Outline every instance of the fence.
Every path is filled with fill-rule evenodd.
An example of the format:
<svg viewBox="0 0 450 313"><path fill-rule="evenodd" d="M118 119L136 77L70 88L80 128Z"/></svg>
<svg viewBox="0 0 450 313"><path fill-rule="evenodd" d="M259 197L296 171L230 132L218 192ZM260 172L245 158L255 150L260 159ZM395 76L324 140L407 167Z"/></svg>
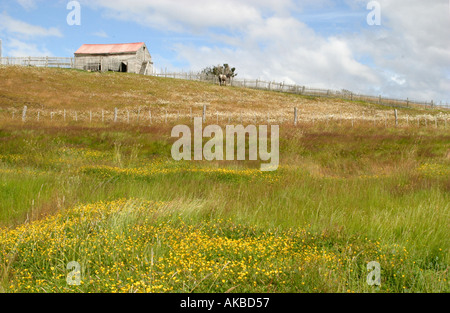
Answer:
<svg viewBox="0 0 450 313"><path fill-rule="evenodd" d="M20 66L48 67L71 68L73 68L74 64L74 58L66 57L2 57L0 60L0 65L13 66L13 65Z"/></svg>
<svg viewBox="0 0 450 313"><path fill-rule="evenodd" d="M319 115L306 115L302 113L295 107L288 112L252 112L246 111L243 115L242 111L237 112L215 111L208 109L207 105L188 108L190 110L175 110L169 111L164 108L152 109L148 107L141 107L130 109L122 109L106 110L102 109L90 110L61 110L29 109L26 105L20 110L16 109L2 110L0 117L23 122L23 123L36 122L40 123L45 122L81 123L130 124L142 126L192 122L195 117L201 117L203 122L209 124L251 124L255 125L260 124L270 125L275 124L290 124L296 126L302 123L306 125L325 125L377 127L423 127L446 128L449 120L449 115L441 112L437 115L431 115L427 114L411 116L407 114L401 114L395 109L389 113L369 115L335 115L331 114Z"/></svg>
<svg viewBox="0 0 450 313"><path fill-rule="evenodd" d="M257 80L239 79L233 78L228 84L232 86L271 91L275 91L315 97L323 97L355 101L361 101L396 108L433 108L450 109L449 105L436 105L433 101L427 102L405 99L386 98L381 96L374 96L358 94L347 91L339 91L327 89L311 88L305 86L286 84L283 82L273 82L255 79ZM218 84L218 79L214 76L210 76L203 74L189 72L183 73L172 73L162 72L160 73L154 73L153 76L190 80L203 81Z"/></svg>
<svg viewBox="0 0 450 313"><path fill-rule="evenodd" d="M315 97L324 97L331 98L354 101L364 101L364 102L397 108L432 108L449 109L449 105L437 105L432 101L428 102L418 101L407 99L397 99L351 93L351 91L340 91L325 89L310 88L305 86L286 84L283 82L272 82L260 80L253 80L233 78L229 84L232 86L289 93ZM74 58L65 57L4 57L0 59L0 65L9 65L47 67L75 68L75 63ZM218 78L214 76L191 72L173 73L169 73L160 71L162 73L148 73L151 75L159 77L200 81L218 84ZM98 70L98 64L94 64L93 67Z"/></svg>

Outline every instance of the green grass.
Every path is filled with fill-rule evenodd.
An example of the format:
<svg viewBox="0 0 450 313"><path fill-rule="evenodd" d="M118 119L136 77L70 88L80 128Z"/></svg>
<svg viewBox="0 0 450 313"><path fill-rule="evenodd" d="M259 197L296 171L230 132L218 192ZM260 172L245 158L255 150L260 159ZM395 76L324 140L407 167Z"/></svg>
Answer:
<svg viewBox="0 0 450 313"><path fill-rule="evenodd" d="M448 135L438 130L388 129L343 129L337 126L329 128L326 134L317 126L302 129L282 128L280 150L281 166L276 173L260 173L255 163L175 162L169 158L172 139L160 129L134 128L101 129L93 132L88 128L56 127L49 129L30 127L9 127L2 130L0 177L0 219L5 236L16 227L31 229L45 226L45 216L72 216L72 210L76 205L123 199L136 199L166 203L165 209L144 224L130 213L126 224L118 226L113 214L95 225L100 232L127 234L137 226L141 230L168 224L156 232L177 231L179 236L190 236L192 226L204 240L205 247L186 246L191 261L195 259L194 251L207 251L212 259L219 251L205 249L211 243L231 237L240 239L238 246L249 239L234 231L234 224L265 237L272 233L285 239L293 237L292 232L305 234L289 242L290 258L269 257L255 261L252 275L244 281L238 280L243 270L238 264L223 280L216 277L219 266L213 268L210 276L200 264L191 276L186 272L173 283L168 278L186 255L169 255L170 248L166 246L157 251L161 256L160 266L170 259L178 265L171 269L159 270L158 284L149 282L148 272L142 266L140 271L121 270L118 277L122 284L116 285L118 292L136 288L141 291L190 291L201 281L194 291L222 292L234 287L237 292L273 291L278 292L373 292L413 292L448 291L447 274L449 251L448 221L450 200L449 187ZM5 261L12 254L5 245L3 260L5 276L3 286L4 291L114 291L111 286L118 276L108 277L107 271L96 280L91 271L110 269L130 256L125 252L122 260L110 259L107 253L91 247L85 253L60 254L47 259L34 255L30 259L44 267L58 269L45 274L20 252L8 268ZM79 260L90 279L81 287L66 286L65 279L68 272L63 266L68 259ZM313 249L313 263L294 259L306 251L306 246L296 246L306 239L317 249L332 252L332 256L350 263L333 263ZM382 263L382 287L369 287L365 281L367 270L364 266L373 259ZM34 238L19 244L24 254L43 245L49 248L45 239ZM236 254L231 250L219 256L221 267L231 260L239 261L251 254ZM144 243L134 249L133 256L148 257L152 246ZM256 268L271 270L271 263L279 271L267 281ZM359 247L350 253L364 253L364 257L353 262L347 251L354 246ZM83 230L66 229L65 235L86 234L85 225L79 225ZM220 222L225 232L217 234L217 229L209 225ZM132 286L126 278L142 281L144 285ZM30 273L33 283L28 284L21 273ZM49 229L49 236L60 236Z"/></svg>

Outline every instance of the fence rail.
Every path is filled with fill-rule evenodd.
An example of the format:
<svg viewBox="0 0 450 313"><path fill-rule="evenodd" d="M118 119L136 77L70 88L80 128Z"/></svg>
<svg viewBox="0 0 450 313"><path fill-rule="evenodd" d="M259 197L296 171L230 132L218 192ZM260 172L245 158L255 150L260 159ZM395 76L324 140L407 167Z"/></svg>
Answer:
<svg viewBox="0 0 450 313"><path fill-rule="evenodd" d="M73 68L74 62L74 58L66 57L2 57L0 60L0 65L12 66L16 65L17 66L24 66L45 67Z"/></svg>
<svg viewBox="0 0 450 313"><path fill-rule="evenodd" d="M361 101L396 108L431 108L450 109L449 105L437 105L432 101L428 102L406 99L401 99L387 98L380 96L375 96L358 94L343 90L339 91L326 89L312 88L305 86L286 84L283 82L275 82L271 81L240 79L234 78L228 83L232 86L256 89L282 92L314 97L324 97L331 98L354 101ZM68 57L2 57L0 60L0 65L6 65L48 67L71 68L75 68L75 62L74 58ZM161 71L161 73L149 73L154 76L169 78L190 80L207 82L216 84L219 83L217 77L194 72L170 73Z"/></svg>

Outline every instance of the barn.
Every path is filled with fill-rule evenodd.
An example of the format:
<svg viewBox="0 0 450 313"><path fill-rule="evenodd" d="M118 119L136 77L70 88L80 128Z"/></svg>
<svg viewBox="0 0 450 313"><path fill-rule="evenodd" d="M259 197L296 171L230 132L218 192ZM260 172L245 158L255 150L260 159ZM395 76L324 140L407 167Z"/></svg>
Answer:
<svg viewBox="0 0 450 313"><path fill-rule="evenodd" d="M74 54L74 66L76 69L105 72L106 71L111 71L133 73L145 75L150 75L153 71L153 64L151 56L144 42L137 43L115 44L83 44Z"/></svg>

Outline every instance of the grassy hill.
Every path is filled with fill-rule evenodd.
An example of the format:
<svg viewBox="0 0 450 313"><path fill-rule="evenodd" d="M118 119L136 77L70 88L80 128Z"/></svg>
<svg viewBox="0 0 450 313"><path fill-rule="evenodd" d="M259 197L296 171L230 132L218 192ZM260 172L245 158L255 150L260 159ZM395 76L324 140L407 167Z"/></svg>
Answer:
<svg viewBox="0 0 450 313"><path fill-rule="evenodd" d="M322 120L333 118L348 120L352 118L372 120L393 119L393 108L354 101L349 101L296 95L277 92L256 90L234 87L222 87L208 83L110 72L106 73L93 73L75 70L40 68L12 67L1 67L0 72L0 109L9 114L15 109L18 115L25 104L33 115L41 109L44 116L50 111L61 114L61 110L78 111L86 119L87 111L93 111L94 117L98 121L100 110L112 111L117 107L123 116L125 110L130 111L131 119L135 118L140 107L143 111L152 110L155 118L167 113L170 119L178 115L189 116L191 111L195 114L200 114L204 104L208 105L208 113L215 118L217 113L221 119L240 118L247 120L267 120L268 116L273 122L293 121L293 108L298 107L301 121ZM436 115L443 117L441 110L400 109L400 118L404 119L407 114L412 118L416 116L431 118Z"/></svg>
<svg viewBox="0 0 450 313"><path fill-rule="evenodd" d="M367 104L211 85L205 83L113 73L90 73L70 70L0 67L0 192L0 292L389 292L448 292L450 188L450 135L438 110L400 110L401 117L410 116L409 125L403 118L397 128L392 121L392 109ZM226 122L230 111L234 124L243 115L251 122L256 114L262 124L269 111L272 121L286 119L280 126L280 168L274 172L261 172L256 161L174 161L171 157L171 128L177 122L189 123L190 107L198 116L204 103L208 103L209 120L215 122L215 111L221 112L220 125ZM67 262L78 261L82 269L82 284L75 286L67 285ZM377 261L381 266L381 286L367 285L367 263ZM152 124L136 118L138 106L152 110L155 119ZM121 110L120 123L110 123L111 113L116 106ZM300 124L292 126L292 109L296 105L300 111ZM24 124L19 116L24 105L29 107L29 118ZM101 123L99 110L107 110L109 120ZM128 125L123 114L128 108L134 114ZM171 115L167 124L161 117L166 108ZM60 114L65 108L70 113L65 123ZM337 116L358 118L353 124L350 119L339 120ZM79 121L72 120L74 110L79 112ZM389 123L384 122L384 113L391 115ZM87 113L96 112L91 123ZM40 122L35 118L38 111L42 113ZM415 117L421 117L420 125L416 125ZM51 120L49 112L58 112Z"/></svg>

